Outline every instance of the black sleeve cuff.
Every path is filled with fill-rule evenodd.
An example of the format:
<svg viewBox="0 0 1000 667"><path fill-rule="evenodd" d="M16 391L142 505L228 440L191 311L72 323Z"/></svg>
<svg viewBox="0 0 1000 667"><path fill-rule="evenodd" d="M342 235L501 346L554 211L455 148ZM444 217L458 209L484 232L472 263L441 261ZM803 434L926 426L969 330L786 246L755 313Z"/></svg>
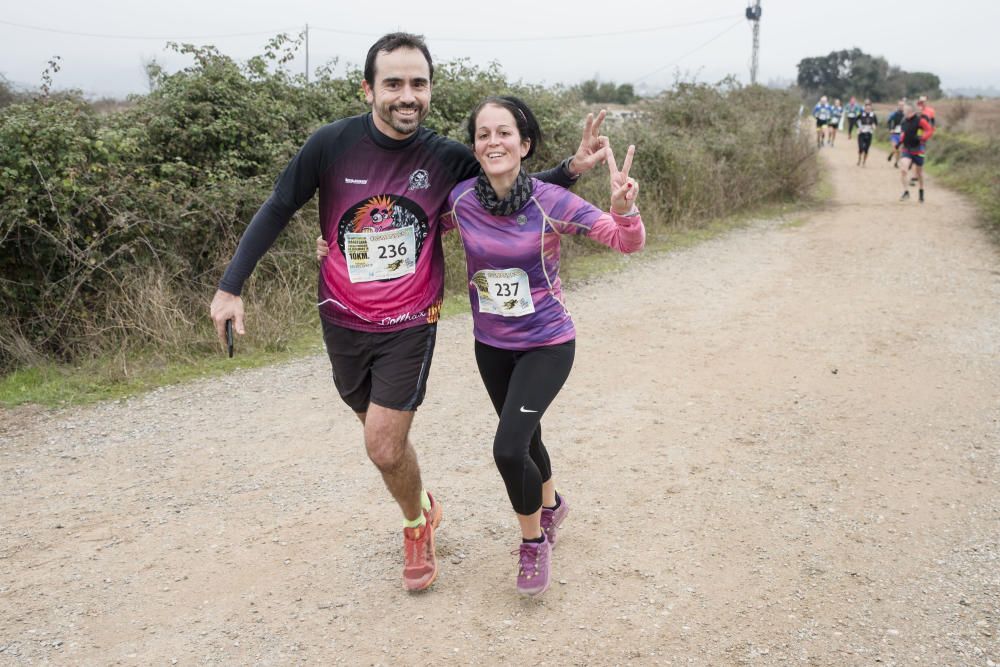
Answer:
<svg viewBox="0 0 1000 667"><path fill-rule="evenodd" d="M568 178L573 182L576 182L580 178L581 174L575 174L569 170L569 166L574 156L570 156L563 161L560 165L564 175Z"/></svg>

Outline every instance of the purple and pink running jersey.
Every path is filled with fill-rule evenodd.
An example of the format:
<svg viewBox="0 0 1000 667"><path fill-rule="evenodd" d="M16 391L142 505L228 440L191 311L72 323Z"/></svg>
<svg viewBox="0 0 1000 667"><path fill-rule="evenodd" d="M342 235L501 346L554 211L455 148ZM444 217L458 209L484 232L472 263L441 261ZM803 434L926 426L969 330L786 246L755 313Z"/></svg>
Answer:
<svg viewBox="0 0 1000 667"><path fill-rule="evenodd" d="M479 166L468 147L421 127L407 139L395 140L378 131L370 113L336 121L317 130L282 172L270 197L255 215L218 287L237 296L262 255L271 247L294 213L319 191L319 220L323 235L330 247L330 255L321 263L318 296L319 315L329 323L355 330L382 333L437 321L443 292L443 259L437 224L446 207L448 195L457 183L478 173ZM568 186L574 181L562 164L538 176Z"/></svg>
<svg viewBox="0 0 1000 667"><path fill-rule="evenodd" d="M500 349L521 350L562 343L576 338L574 324L565 304L559 275L560 237L564 234L583 235L626 254L642 249L645 241L645 230L640 216L621 216L604 212L565 189L533 179L534 192L529 202L513 215L497 216L484 209L475 197L475 178L458 183L449 196L450 211L442 217L442 231L458 228L466 253L475 340Z"/></svg>

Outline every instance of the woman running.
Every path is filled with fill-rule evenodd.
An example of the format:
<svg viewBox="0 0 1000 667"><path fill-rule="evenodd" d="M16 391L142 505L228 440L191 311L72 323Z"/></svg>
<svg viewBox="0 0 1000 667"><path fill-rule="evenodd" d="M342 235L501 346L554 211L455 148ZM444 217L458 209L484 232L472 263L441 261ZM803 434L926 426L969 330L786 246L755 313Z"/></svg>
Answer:
<svg viewBox="0 0 1000 667"><path fill-rule="evenodd" d="M864 105L863 110L857 118L858 132L858 165L862 167L866 165L869 149L871 145L874 131L878 124L877 117L873 111L871 101L866 99Z"/></svg>
<svg viewBox="0 0 1000 667"><path fill-rule="evenodd" d="M611 210L605 213L569 191L532 179L522 167L541 143L542 134L534 114L522 100L508 96L487 98L471 114L466 129L481 170L478 177L458 183L449 196L450 211L442 217L442 230L458 229L466 253L476 358L480 375L500 420L493 440L493 454L520 528L516 589L524 595L539 595L549 588L551 577L551 551L558 539L558 531L570 508L567 499L556 491L550 458L542 440L540 421L568 377L575 356L575 327L565 304L559 273L561 235L583 235L623 253L635 252L645 245L645 228L635 204L639 184L629 176L635 148L630 145L620 172L610 147L606 149L610 174ZM317 239L317 254L325 255L325 243Z"/></svg>
<svg viewBox="0 0 1000 667"><path fill-rule="evenodd" d="M469 139L482 170L478 178L459 183L450 195L451 210L442 226L458 228L466 252L478 369L500 419L492 449L521 531L517 588L523 594L539 594L549 587L551 550L568 507L566 499L557 494L549 456L542 441L540 420L569 375L574 356L575 328L564 301L559 274L560 236L583 235L626 254L644 246L645 230L635 202L639 185L628 176L635 148L630 145L620 173L608 146L611 196L611 213L603 212L564 188L552 187L529 177L520 164L538 148L543 135L533 114L524 102L514 97L490 97L471 113L468 125Z"/></svg>

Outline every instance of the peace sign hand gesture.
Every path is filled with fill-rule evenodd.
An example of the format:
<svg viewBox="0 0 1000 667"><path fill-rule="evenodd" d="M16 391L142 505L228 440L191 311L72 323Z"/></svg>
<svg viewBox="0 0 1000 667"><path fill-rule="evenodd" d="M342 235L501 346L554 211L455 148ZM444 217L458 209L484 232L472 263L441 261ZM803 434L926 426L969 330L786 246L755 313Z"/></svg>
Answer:
<svg viewBox="0 0 1000 667"><path fill-rule="evenodd" d="M632 165L635 148L634 144L629 146L620 172L610 144L606 149L607 159L610 175L611 197L611 206L612 212L618 215L625 215L632 212L638 192L638 182L628 176Z"/></svg>
<svg viewBox="0 0 1000 667"><path fill-rule="evenodd" d="M579 176L605 160L606 154L605 150L608 145L608 138L600 133L600 128L607 114L606 110L601 110L595 118L593 113L588 113L585 122L580 144L577 151L571 159L568 167L571 173Z"/></svg>

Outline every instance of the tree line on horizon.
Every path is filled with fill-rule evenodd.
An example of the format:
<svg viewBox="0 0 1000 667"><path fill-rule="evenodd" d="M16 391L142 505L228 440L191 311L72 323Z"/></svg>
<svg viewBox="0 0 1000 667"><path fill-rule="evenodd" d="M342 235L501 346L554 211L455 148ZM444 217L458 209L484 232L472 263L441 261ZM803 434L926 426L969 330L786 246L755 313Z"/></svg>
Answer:
<svg viewBox="0 0 1000 667"><path fill-rule="evenodd" d="M803 58L798 64L797 86L811 96L825 95L831 98L847 99L851 96L870 99L874 102L894 101L904 97L912 98L921 95L926 95L931 98L939 98L943 96L938 75L928 72L908 72L895 65L891 65L883 56L873 56L855 48L848 50L832 51L828 55Z"/></svg>
<svg viewBox="0 0 1000 667"><path fill-rule="evenodd" d="M583 82L574 88L585 102L589 104L600 104L613 103L625 105L635 102L638 98L631 83L625 83L617 85L612 82L600 82L595 79L591 79Z"/></svg>

